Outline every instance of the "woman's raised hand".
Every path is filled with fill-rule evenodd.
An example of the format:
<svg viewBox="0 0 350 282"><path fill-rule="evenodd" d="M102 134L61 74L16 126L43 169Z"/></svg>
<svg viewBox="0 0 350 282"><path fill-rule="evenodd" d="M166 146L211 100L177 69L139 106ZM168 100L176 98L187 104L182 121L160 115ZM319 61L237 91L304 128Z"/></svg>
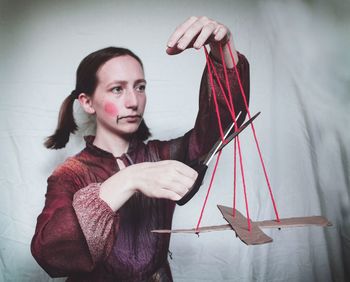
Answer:
<svg viewBox="0 0 350 282"><path fill-rule="evenodd" d="M228 28L224 25L216 21L206 17L198 17L192 16L184 22L178 26L169 39L167 45L167 53L171 55L180 53L186 49L191 48L200 49L203 45L208 44L215 44L219 43L224 44L230 40L231 34Z"/></svg>
<svg viewBox="0 0 350 282"><path fill-rule="evenodd" d="M168 40L166 52L170 55L178 54L186 49L191 48L199 49L206 44L210 44L211 53L217 60L221 61L221 57L219 49L220 44L222 44L225 63L228 68L233 68L233 62L231 57L231 53L228 48L227 43L230 42L231 50L236 63L238 62L238 55L234 47L230 30L224 25L205 16L199 17L192 16L178 26Z"/></svg>

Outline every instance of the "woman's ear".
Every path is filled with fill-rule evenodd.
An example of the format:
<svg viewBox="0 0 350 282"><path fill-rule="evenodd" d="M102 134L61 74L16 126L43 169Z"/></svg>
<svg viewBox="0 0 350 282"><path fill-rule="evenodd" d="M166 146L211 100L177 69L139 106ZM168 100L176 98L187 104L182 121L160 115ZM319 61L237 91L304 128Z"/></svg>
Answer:
<svg viewBox="0 0 350 282"><path fill-rule="evenodd" d="M80 104L83 108L86 113L91 114L95 114L95 109L93 108L92 101L91 97L87 95L84 93L80 93L78 97L78 100Z"/></svg>

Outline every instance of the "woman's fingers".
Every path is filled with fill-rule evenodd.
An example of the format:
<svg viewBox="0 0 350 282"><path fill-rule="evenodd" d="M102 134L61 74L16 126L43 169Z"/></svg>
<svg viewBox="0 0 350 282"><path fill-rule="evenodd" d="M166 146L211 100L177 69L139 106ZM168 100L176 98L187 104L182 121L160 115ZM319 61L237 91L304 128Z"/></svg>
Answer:
<svg viewBox="0 0 350 282"><path fill-rule="evenodd" d="M213 34L214 30L215 32L216 27L215 23L213 23L211 22L202 27L201 31L193 45L194 48L196 49L200 49L207 41Z"/></svg>
<svg viewBox="0 0 350 282"><path fill-rule="evenodd" d="M186 21L176 28L176 29L169 39L167 45L167 46L171 48L175 46L188 28L195 22L196 22L198 18L193 16L186 20Z"/></svg>
<svg viewBox="0 0 350 282"><path fill-rule="evenodd" d="M176 177L167 182L165 186L164 185L164 189L171 190L173 191L182 197L183 196L184 196L193 185L195 181L195 179L191 178L181 175L176 175Z"/></svg>
<svg viewBox="0 0 350 282"><path fill-rule="evenodd" d="M172 160L166 160L157 162L139 164L134 166L134 171L133 176L138 179L137 189L149 197L160 198L167 198L173 200L177 200L183 197L192 186L197 178L198 174L194 169L178 161Z"/></svg>
<svg viewBox="0 0 350 282"><path fill-rule="evenodd" d="M196 179L198 175L197 171L181 162L177 161L171 161L173 162L172 164L177 171L184 176L191 179Z"/></svg>
<svg viewBox="0 0 350 282"><path fill-rule="evenodd" d="M158 180L162 181L162 188L165 189L170 190L176 193L182 197L186 194L188 190L192 187L198 175L197 171L186 165L180 162L176 161L171 161L166 169L166 173L162 174L161 178Z"/></svg>
<svg viewBox="0 0 350 282"><path fill-rule="evenodd" d="M225 44L228 40L229 42L230 34L230 33L227 27L223 25L219 25L216 29L214 33L215 35L214 40L220 42L220 41L224 41Z"/></svg>
<svg viewBox="0 0 350 282"><path fill-rule="evenodd" d="M171 190L165 189L161 189L158 191L158 195L157 193L156 198L168 199L173 201L177 201L181 199L182 197L182 196L175 192Z"/></svg>
<svg viewBox="0 0 350 282"><path fill-rule="evenodd" d="M210 43L222 42L226 43L229 39L229 35L230 33L227 27L213 20L206 17L191 17L178 27L169 39L168 44L167 53L171 55L177 54L188 48L192 48L200 49L204 45Z"/></svg>
<svg viewBox="0 0 350 282"><path fill-rule="evenodd" d="M190 45L191 42L196 39L199 34L202 33L203 30L205 26L202 21L198 20L192 24L184 33L182 37L178 40L177 47L182 50L184 50L188 47L192 47L193 44Z"/></svg>

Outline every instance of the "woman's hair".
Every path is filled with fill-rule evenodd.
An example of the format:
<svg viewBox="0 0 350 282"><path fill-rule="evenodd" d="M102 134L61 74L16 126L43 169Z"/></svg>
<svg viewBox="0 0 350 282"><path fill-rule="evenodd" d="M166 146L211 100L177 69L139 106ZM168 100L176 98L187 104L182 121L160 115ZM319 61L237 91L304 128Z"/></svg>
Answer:
<svg viewBox="0 0 350 282"><path fill-rule="evenodd" d="M77 99L80 93L84 93L89 96L92 97L98 83L97 73L100 67L110 59L121 56L128 55L136 59L140 64L143 69L142 60L131 51L127 49L118 47L108 47L96 51L90 54L83 59L79 65L76 74L76 86L69 96L65 98L60 108L57 127L53 135L49 136L44 143L45 147L52 149L59 149L65 147L69 140L70 133L74 133L78 128L73 115L73 106L75 99ZM151 136L149 129L143 119L138 129L134 134L139 140L144 141Z"/></svg>

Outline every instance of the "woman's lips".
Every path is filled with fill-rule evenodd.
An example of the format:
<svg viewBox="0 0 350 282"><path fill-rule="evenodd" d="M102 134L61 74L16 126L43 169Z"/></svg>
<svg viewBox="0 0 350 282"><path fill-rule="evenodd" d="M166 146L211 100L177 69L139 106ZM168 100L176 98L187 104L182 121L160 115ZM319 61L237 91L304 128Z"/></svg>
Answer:
<svg viewBox="0 0 350 282"><path fill-rule="evenodd" d="M128 116L123 116L119 117L118 115L117 119L117 123L121 120L123 119L124 120L127 122L134 123L139 121L142 117L141 115L126 115Z"/></svg>

